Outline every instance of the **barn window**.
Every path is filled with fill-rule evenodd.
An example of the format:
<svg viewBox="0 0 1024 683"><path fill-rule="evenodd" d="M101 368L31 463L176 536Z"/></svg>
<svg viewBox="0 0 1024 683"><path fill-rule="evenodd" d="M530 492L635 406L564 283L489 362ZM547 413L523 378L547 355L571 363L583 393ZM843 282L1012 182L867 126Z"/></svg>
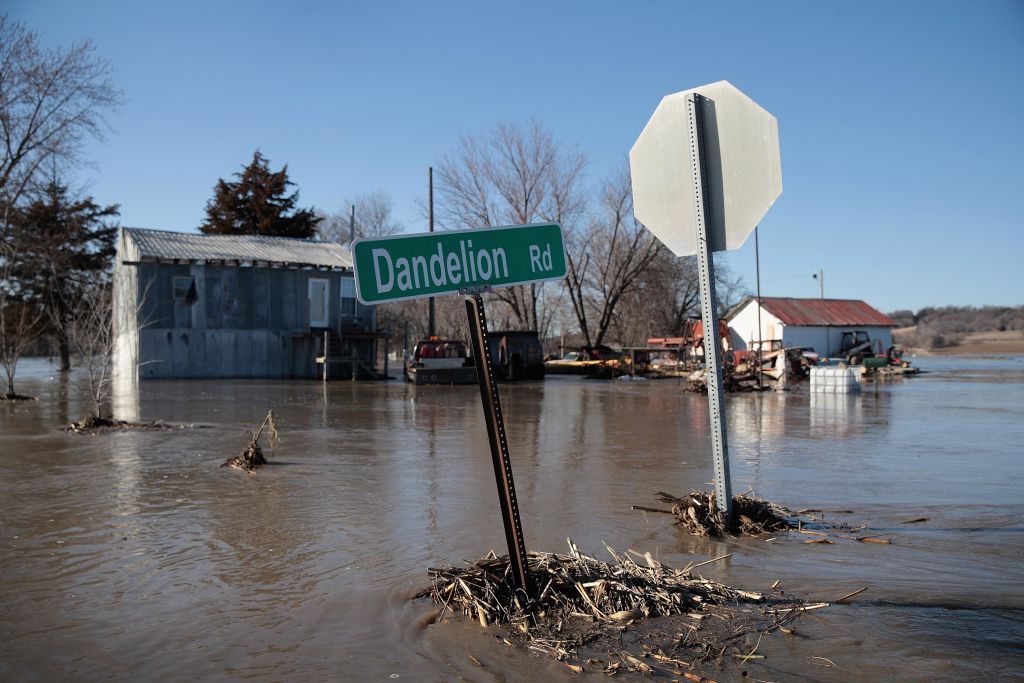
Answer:
<svg viewBox="0 0 1024 683"><path fill-rule="evenodd" d="M340 298L342 315L351 316L355 316L355 287L353 277L341 277L341 294Z"/></svg>
<svg viewBox="0 0 1024 683"><path fill-rule="evenodd" d="M180 300L190 304L198 299L193 276L175 276L173 279L173 297L176 301Z"/></svg>

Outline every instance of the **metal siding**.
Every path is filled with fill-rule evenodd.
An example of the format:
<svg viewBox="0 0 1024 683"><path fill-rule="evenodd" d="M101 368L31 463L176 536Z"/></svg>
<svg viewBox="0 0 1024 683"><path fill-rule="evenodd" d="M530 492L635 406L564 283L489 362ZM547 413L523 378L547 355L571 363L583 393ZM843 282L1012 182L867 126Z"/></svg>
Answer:
<svg viewBox="0 0 1024 683"><path fill-rule="evenodd" d="M252 368L251 376L269 377L270 376L275 376L268 365L268 342L269 332L265 329L255 330L251 333L250 353Z"/></svg>
<svg viewBox="0 0 1024 683"><path fill-rule="evenodd" d="M239 288L238 285L238 268L223 268L221 275L221 308L223 319L222 327L225 329L234 329L238 327L239 304L238 297Z"/></svg>
<svg viewBox="0 0 1024 683"><path fill-rule="evenodd" d="M217 267L206 267L205 303L206 315L206 328L211 329L219 329L223 327L222 288L222 278L223 268Z"/></svg>
<svg viewBox="0 0 1024 683"><path fill-rule="evenodd" d="M218 343L216 347L219 357L219 375L228 378L237 376L236 363L236 357L235 334L234 330L224 330L218 337Z"/></svg>
<svg viewBox="0 0 1024 683"><path fill-rule="evenodd" d="M788 347L806 347L813 348L819 355L827 355L829 351L828 327L818 327L785 325L783 329L783 346Z"/></svg>
<svg viewBox="0 0 1024 683"><path fill-rule="evenodd" d="M342 275L351 271L299 268L244 267L189 263L180 264L143 262L129 267L137 274L140 288L147 280L149 290L137 320L150 320L138 339L138 362L145 363L138 372L142 377L318 377L311 337L294 335L308 333L308 281L312 276L329 280L329 318L332 328L340 322L340 283ZM177 311L173 293L173 277L193 275L199 300ZM376 308L356 305L362 329L373 329Z"/></svg>
<svg viewBox="0 0 1024 683"><path fill-rule="evenodd" d="M118 264L114 272L112 296L114 335L112 374L118 383L133 382L137 379L137 370L139 347L139 324L137 315L138 299L138 277L137 267Z"/></svg>
<svg viewBox="0 0 1024 683"><path fill-rule="evenodd" d="M171 349L172 359L172 371L175 377L184 377L189 375L191 367L189 360L190 340L190 330L175 329L169 332L168 336Z"/></svg>
<svg viewBox="0 0 1024 683"><path fill-rule="evenodd" d="M155 349L155 357L158 362L153 364L157 367L158 376L165 377L171 377L175 376L173 349L173 329L162 328L155 331L159 334L154 335Z"/></svg>
<svg viewBox="0 0 1024 683"><path fill-rule="evenodd" d="M281 329L291 331L298 328L298 319L305 309L299 305L305 298L299 299L296 294L299 283L298 270L280 270L279 277L281 294L282 314Z"/></svg>
<svg viewBox="0 0 1024 683"><path fill-rule="evenodd" d="M180 278L191 277L191 270L189 266L185 265L173 265L165 267L165 272L162 277L166 279L168 288L170 295L171 305L173 312L173 328L190 328L192 325L192 305L185 299L178 299L174 297L174 284L175 278Z"/></svg>
<svg viewBox="0 0 1024 683"><path fill-rule="evenodd" d="M173 324L174 316L174 304L172 292L170 288L171 282L163 268L156 266L145 267L147 271L146 284L147 282L145 313L144 318L151 326L166 328Z"/></svg>
<svg viewBox="0 0 1024 683"><path fill-rule="evenodd" d="M206 340L207 330L193 330L190 334L188 360L188 367L184 376L193 377L209 375L209 369L207 363L206 353L207 351Z"/></svg>
<svg viewBox="0 0 1024 683"><path fill-rule="evenodd" d="M194 280L197 296L197 300L191 304L191 327L194 329L205 329L207 324L206 303L206 267L202 264L191 265L189 271Z"/></svg>
<svg viewBox="0 0 1024 683"><path fill-rule="evenodd" d="M269 300L268 269L253 269L250 273L250 287L247 291L251 293L252 304L251 315L251 326L255 329L268 329L270 325L270 307Z"/></svg>
<svg viewBox="0 0 1024 683"><path fill-rule="evenodd" d="M239 377L249 377L253 376L253 354L252 352L254 331L248 330L239 330L234 333L235 351L236 359L234 376Z"/></svg>
<svg viewBox="0 0 1024 683"><path fill-rule="evenodd" d="M749 305L742 305L734 310L734 314L728 321L730 326L745 342L745 348L750 348L753 342L758 341L758 319L756 302L751 298ZM761 321L761 330L760 339L765 340L771 340L779 325L779 321L769 312L762 310Z"/></svg>

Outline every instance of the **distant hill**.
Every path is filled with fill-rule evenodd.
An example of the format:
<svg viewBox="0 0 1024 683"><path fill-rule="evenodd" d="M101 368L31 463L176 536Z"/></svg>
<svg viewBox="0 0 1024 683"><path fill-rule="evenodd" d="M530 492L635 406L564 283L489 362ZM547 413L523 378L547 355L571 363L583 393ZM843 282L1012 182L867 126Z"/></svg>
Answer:
<svg viewBox="0 0 1024 683"><path fill-rule="evenodd" d="M970 347L970 352L1015 353L1024 351L1024 306L1008 307L987 306L979 307L966 307L949 306L921 308L917 313L908 310L899 310L888 314L900 327L893 333L898 344L924 350L947 350L955 353Z"/></svg>

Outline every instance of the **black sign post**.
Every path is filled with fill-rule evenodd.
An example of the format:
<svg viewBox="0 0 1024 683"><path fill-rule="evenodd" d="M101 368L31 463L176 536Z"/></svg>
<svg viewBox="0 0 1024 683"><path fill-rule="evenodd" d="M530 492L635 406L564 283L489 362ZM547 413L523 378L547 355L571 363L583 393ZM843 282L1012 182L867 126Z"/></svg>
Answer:
<svg viewBox="0 0 1024 683"><path fill-rule="evenodd" d="M473 293L466 297L466 305L482 403L486 423L513 579L516 586L532 599L533 591L528 571L526 551L503 419L487 336L487 328L483 300L479 293Z"/></svg>

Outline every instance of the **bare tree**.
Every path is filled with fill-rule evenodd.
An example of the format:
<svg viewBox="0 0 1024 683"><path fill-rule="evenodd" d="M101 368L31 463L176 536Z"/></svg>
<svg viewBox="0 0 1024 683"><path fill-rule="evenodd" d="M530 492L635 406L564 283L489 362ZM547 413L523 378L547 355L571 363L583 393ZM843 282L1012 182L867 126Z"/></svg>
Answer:
<svg viewBox="0 0 1024 683"><path fill-rule="evenodd" d="M402 231L405 227L393 217L394 202L390 195L381 189L345 199L345 207L355 207L355 238L391 236ZM322 214L323 219L317 228L318 239L339 243L349 242L352 227L350 214L347 210L331 214Z"/></svg>
<svg viewBox="0 0 1024 683"><path fill-rule="evenodd" d="M7 232L9 212L16 206L35 180L44 161L55 159L64 165L78 163L83 142L90 137L102 139L107 129L106 114L120 106L122 96L109 79L110 65L97 55L90 40L76 43L67 48L45 50L40 46L38 34L5 15L0 15L0 137L3 141L0 162L0 230Z"/></svg>
<svg viewBox="0 0 1024 683"><path fill-rule="evenodd" d="M501 124L481 138L464 136L457 151L443 157L437 167L436 184L439 223L444 227L453 229L547 222L559 222L568 232L582 213L580 185L587 160L580 152L560 147L538 121L534 120L526 128L513 124ZM545 335L554 316L552 303L541 284L501 288L493 296L508 308L510 321L521 329L534 329Z"/></svg>
<svg viewBox="0 0 1024 683"><path fill-rule="evenodd" d="M623 298L612 329L624 343L642 344L648 337L684 336L694 321L701 317L696 256L677 257L664 248L659 254L639 278L636 288ZM748 291L742 277L735 274L724 260L715 265L717 309L720 315L747 295Z"/></svg>
<svg viewBox="0 0 1024 683"><path fill-rule="evenodd" d="M79 297L62 303L72 313L62 320L53 315L52 324L63 327L63 332L79 357L81 366L85 368L92 406L91 412L86 419L88 423L82 426L92 426L103 422L103 404L108 391L112 367L114 338L112 284L107 278L98 278L84 286ZM58 289L55 296L65 296ZM61 307L53 306L50 310L56 310Z"/></svg>
<svg viewBox="0 0 1024 683"><path fill-rule="evenodd" d="M7 374L7 391L4 397L10 400L24 398L15 393L14 382L17 366L21 358L38 339L44 330L44 316L43 307L28 294L11 275L17 256L16 246L10 240L0 240L0 363Z"/></svg>
<svg viewBox="0 0 1024 683"><path fill-rule="evenodd" d="M116 341L126 325L145 327L147 321L139 320L139 314L145 307L149 286L141 293L136 302L128 298L114 296L117 284L116 279L123 276L115 272L113 276L101 274L84 284L73 298L68 297L61 306L51 305L48 310L56 311L64 307L71 313L63 317L52 315L52 324L61 326L74 351L80 358L80 366L84 368L92 405L90 413L78 426L82 428L110 424L110 420L104 417L104 406L108 398L113 367L113 355ZM56 290L54 296L68 296L63 290Z"/></svg>
<svg viewBox="0 0 1024 683"><path fill-rule="evenodd" d="M566 285L579 326L580 332L587 344L602 344L616 319L616 312L625 297L638 289L642 275L664 250L661 243L633 218L631 184L629 174L621 170L604 184L597 211L585 233L573 236L571 241L572 263Z"/></svg>

